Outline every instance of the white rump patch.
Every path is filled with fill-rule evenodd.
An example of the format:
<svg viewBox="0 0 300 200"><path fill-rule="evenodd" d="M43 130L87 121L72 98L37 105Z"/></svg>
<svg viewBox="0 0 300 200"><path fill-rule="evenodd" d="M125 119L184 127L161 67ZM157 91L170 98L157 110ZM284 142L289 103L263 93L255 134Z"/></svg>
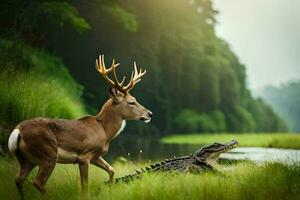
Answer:
<svg viewBox="0 0 300 200"><path fill-rule="evenodd" d="M8 143L8 147L11 152L13 152L17 150L18 146L18 140L20 132L20 130L18 129L14 129L9 138Z"/></svg>
<svg viewBox="0 0 300 200"><path fill-rule="evenodd" d="M124 129L126 125L126 121L124 120L123 120L120 128L117 132L115 136L115 137L121 133Z"/></svg>

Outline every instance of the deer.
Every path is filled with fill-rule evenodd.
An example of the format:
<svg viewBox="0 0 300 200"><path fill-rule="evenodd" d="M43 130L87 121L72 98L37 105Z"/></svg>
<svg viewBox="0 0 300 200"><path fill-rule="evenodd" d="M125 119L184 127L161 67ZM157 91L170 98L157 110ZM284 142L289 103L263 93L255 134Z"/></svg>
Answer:
<svg viewBox="0 0 300 200"><path fill-rule="evenodd" d="M11 133L8 142L8 148L16 158L19 164L20 168L15 177L15 183L22 199L23 197L22 186L26 178L35 166L39 167L36 177L32 184L42 193L45 194L45 186L47 181L54 169L57 163L61 163L65 164L69 163L78 164L80 175L82 191L86 191L88 183L88 168L90 163L104 170L108 173L110 182L113 183L115 171L113 167L102 158L108 151L110 143L124 128L126 124L126 120L141 120L146 123L150 122L153 115L151 111L142 106L129 92L141 79L146 74L146 70L138 69L135 62L128 84L124 85L125 75L120 83L117 77L116 68L119 64L113 58L111 66L107 68L104 61L104 55L100 54L96 61L96 69L110 87L109 92L109 99L105 102L100 111L96 116L85 116L78 119L57 119L40 117L27 120L20 122Z"/></svg>

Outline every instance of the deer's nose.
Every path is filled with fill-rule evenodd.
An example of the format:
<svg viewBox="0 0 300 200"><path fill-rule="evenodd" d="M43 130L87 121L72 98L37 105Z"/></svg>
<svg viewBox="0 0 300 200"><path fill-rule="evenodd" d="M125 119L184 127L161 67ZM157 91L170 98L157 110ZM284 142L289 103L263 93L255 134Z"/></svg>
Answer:
<svg viewBox="0 0 300 200"><path fill-rule="evenodd" d="M150 110L148 113L149 118L152 118L153 116L153 114Z"/></svg>

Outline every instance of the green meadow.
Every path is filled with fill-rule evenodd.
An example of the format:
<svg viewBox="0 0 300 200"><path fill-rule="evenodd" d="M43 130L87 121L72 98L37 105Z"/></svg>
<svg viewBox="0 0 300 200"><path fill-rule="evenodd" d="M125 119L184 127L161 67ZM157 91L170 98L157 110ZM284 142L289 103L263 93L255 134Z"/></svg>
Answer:
<svg viewBox="0 0 300 200"><path fill-rule="evenodd" d="M176 154L178 145L161 145L169 148L159 148L158 140L164 144L183 144L182 149L191 144L203 145L218 142L227 142L235 138L241 147L266 147L292 149L300 149L300 134L284 133L291 131L299 132L300 104L300 83L296 80L278 88L271 88L272 100L280 104L271 106L269 102L257 97L250 88L248 74L249 68L242 63L249 63L234 52L230 41L226 40L216 32L219 21L219 13L213 0L188 0L114 1L94 0L88 1L12 0L2 0L0 8L0 144L0 200L20 199L14 180L19 167L15 157L9 156L7 145L9 134L19 122L36 117L75 119L87 115L95 115L108 98L108 86L95 69L95 60L99 54L105 54L107 68L114 58L121 63L116 72L108 76L121 77L125 74L128 80L134 61L147 72L132 94L142 105L154 113L153 120L147 125L140 122L130 122L122 133L124 141L114 141L115 149L111 148L108 155L118 160L114 153L122 152L129 161L119 162L111 162L116 172L116 178L132 173L150 163L140 162L143 152L158 153L162 160L171 148L172 155ZM162 173L146 174L140 179L132 182L108 186L103 183L108 180L107 172L90 164L89 171L89 189L87 193L81 193L78 165L58 163L46 186L47 195L42 195L36 190L32 183L37 173L36 167L24 183L25 199L36 200L42 199L59 200L74 199L129 200L172 199L239 200L300 199L300 162L289 165L274 163L266 163L258 165L249 161L225 162L216 167L220 173L205 172L201 174L179 173ZM289 80L281 75L296 74L288 70L289 60L284 64L286 72L281 74L278 80ZM275 49L290 53L288 42L280 41L284 45ZM280 26L281 20L272 20L272 26L286 31L286 26ZM258 60L267 61L275 56L265 48L264 52L272 56ZM129 146L124 145L126 136L134 141ZM279 16L284 16L290 9L280 9ZM249 9L268 9L270 5L262 8L257 4ZM140 152L138 161L134 161L134 152ZM167 133L195 133L193 134L171 135ZM291 26L295 17L290 17L288 22ZM281 108L282 113L277 113L275 107ZM236 26L236 34L240 31L241 26ZM276 77L272 77L272 83L277 81ZM238 19L245 24L245 18ZM249 11L252 20L254 15Z"/></svg>
<svg viewBox="0 0 300 200"><path fill-rule="evenodd" d="M223 164L219 168L222 173L210 173L208 172L200 174L149 174L145 175L140 179L127 184L123 183L119 183L110 187L103 183L108 178L106 173L102 170L90 165L89 184L89 192L84 195L80 192L80 182L79 171L76 165L57 165L46 186L47 194L44 196L39 193L31 183L36 173L36 169L28 178L24 185L25 199L80 199L89 197L89 199L128 199L194 199L218 199L222 200L227 199L233 200L256 199L299 199L300 173L300 165L286 166L281 164L271 163L259 166L249 162L242 162L229 165ZM17 164L15 161L2 159L0 162L0 193L1 199L19 199L17 190L14 184L14 176L17 171ZM126 164L114 163L117 177L133 172L137 168L145 164L132 163Z"/></svg>
<svg viewBox="0 0 300 200"><path fill-rule="evenodd" d="M300 149L300 134L293 133L257 133L237 134L224 133L220 134L181 134L168 136L161 139L161 142L167 144L209 144L215 142L227 142L233 139L237 140L239 142L239 146L244 147L266 147L281 148L296 149Z"/></svg>

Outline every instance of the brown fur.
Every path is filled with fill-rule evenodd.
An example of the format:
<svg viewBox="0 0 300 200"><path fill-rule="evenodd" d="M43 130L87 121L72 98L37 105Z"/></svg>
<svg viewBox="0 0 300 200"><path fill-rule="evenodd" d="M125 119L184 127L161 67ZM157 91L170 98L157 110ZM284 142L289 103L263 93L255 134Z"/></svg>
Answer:
<svg viewBox="0 0 300 200"><path fill-rule="evenodd" d="M111 98L103 106L99 114L95 116L88 116L75 120L41 118L37 118L24 121L16 126L20 131L18 149L14 153L17 158L20 165L20 169L16 176L16 184L22 196L22 184L34 166L39 165L39 171L34 183L38 190L44 193L45 191L44 187L57 162L60 163L78 163L80 171L82 187L86 189L88 178L88 165L91 163L103 169L109 173L110 180L114 181L114 170L102 157L108 151L110 142L116 135L121 126L123 120L136 120L140 119L147 120L151 119L152 113L141 105L129 94L124 95L114 89L111 93Z"/></svg>

